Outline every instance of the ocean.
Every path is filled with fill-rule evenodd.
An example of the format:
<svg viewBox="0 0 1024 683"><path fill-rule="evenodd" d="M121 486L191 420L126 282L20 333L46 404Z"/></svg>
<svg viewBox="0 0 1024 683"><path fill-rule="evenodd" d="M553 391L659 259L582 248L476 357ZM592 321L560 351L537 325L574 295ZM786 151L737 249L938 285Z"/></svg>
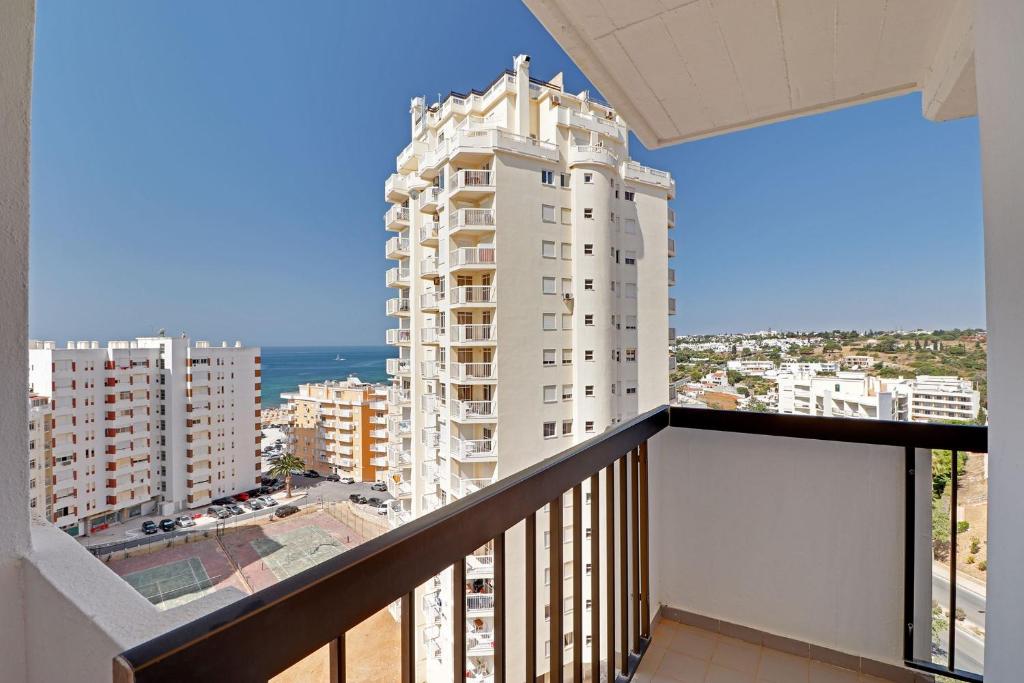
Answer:
<svg viewBox="0 0 1024 683"><path fill-rule="evenodd" d="M283 402L280 397L281 392L295 391L300 383L307 383L325 380L343 380L352 374L367 382L385 382L389 379L385 367L387 358L398 357L397 348L387 346L285 347L263 346L261 352L261 383L262 405L267 408L280 406ZM335 360L340 356L343 360Z"/></svg>

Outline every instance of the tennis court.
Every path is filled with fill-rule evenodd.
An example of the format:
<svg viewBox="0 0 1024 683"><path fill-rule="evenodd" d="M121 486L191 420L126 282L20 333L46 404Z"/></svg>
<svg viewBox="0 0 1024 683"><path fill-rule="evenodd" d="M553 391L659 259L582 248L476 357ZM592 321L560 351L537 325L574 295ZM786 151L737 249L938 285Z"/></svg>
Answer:
<svg viewBox="0 0 1024 683"><path fill-rule="evenodd" d="M159 609L164 610L185 604L213 592L213 583L199 558L193 557L123 575L125 580Z"/></svg>
<svg viewBox="0 0 1024 683"><path fill-rule="evenodd" d="M337 539L325 530L316 526L304 526L274 536L253 539L249 544L259 555L263 564L270 570L278 581L289 577L344 552L345 546Z"/></svg>

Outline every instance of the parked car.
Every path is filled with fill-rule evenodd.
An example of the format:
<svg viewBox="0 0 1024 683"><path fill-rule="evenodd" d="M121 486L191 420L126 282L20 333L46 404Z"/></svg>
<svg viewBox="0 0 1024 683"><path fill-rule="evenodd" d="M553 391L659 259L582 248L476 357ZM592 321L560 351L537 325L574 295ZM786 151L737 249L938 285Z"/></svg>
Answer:
<svg viewBox="0 0 1024 683"><path fill-rule="evenodd" d="M332 473L324 476L325 481L338 482L340 481L340 476Z"/></svg>
<svg viewBox="0 0 1024 683"><path fill-rule="evenodd" d="M270 486L271 492L279 491L285 489L286 485L284 482L277 482Z"/></svg>
<svg viewBox="0 0 1024 683"><path fill-rule="evenodd" d="M351 494L349 498L353 503L360 504L364 504L367 502L367 498L359 494Z"/></svg>
<svg viewBox="0 0 1024 683"><path fill-rule="evenodd" d="M230 517L233 513L225 507L227 506L215 505L207 509L207 515L216 519L225 519Z"/></svg>
<svg viewBox="0 0 1024 683"><path fill-rule="evenodd" d="M254 511L263 509L263 505L258 498L250 497L245 503L245 507L249 509Z"/></svg>
<svg viewBox="0 0 1024 683"><path fill-rule="evenodd" d="M162 531L167 532L173 531L176 527L174 519L165 518L159 522L159 526Z"/></svg>
<svg viewBox="0 0 1024 683"><path fill-rule="evenodd" d="M307 477L310 478L319 478L321 475L316 470L310 469L303 474Z"/></svg>
<svg viewBox="0 0 1024 683"><path fill-rule="evenodd" d="M297 507L293 505L282 505L275 510L274 516L280 518L286 517L299 511Z"/></svg>
<svg viewBox="0 0 1024 683"><path fill-rule="evenodd" d="M151 520L148 520L142 523L142 531L147 535L151 535L157 533L158 529L157 524Z"/></svg>
<svg viewBox="0 0 1024 683"><path fill-rule="evenodd" d="M194 527L196 525L194 520L188 516L179 516L175 521L176 525L182 528L190 527Z"/></svg>
<svg viewBox="0 0 1024 683"><path fill-rule="evenodd" d="M212 503L216 506L221 506L230 504L234 502L233 499L227 497L224 497L213 500Z"/></svg>
<svg viewBox="0 0 1024 683"><path fill-rule="evenodd" d="M270 507L277 506L278 502L272 497L268 495L264 495L266 496L261 496L259 500L263 503L265 507Z"/></svg>
<svg viewBox="0 0 1024 683"><path fill-rule="evenodd" d="M272 486L277 483L278 483L278 479L274 477L261 477L261 484L265 486Z"/></svg>
<svg viewBox="0 0 1024 683"><path fill-rule="evenodd" d="M246 501L250 497L248 493L243 492L237 494L233 497L236 502L242 502Z"/></svg>
<svg viewBox="0 0 1024 683"><path fill-rule="evenodd" d="M233 503L225 506L232 514L236 515L240 515L244 513L244 509L237 504Z"/></svg>
<svg viewBox="0 0 1024 683"><path fill-rule="evenodd" d="M366 501L368 505L374 507L378 507L379 504L382 504L382 500L377 497L369 497Z"/></svg>
<svg viewBox="0 0 1024 683"><path fill-rule="evenodd" d="M354 478L350 477L342 477L340 480L341 483L346 484L354 484L355 482Z"/></svg>
<svg viewBox="0 0 1024 683"><path fill-rule="evenodd" d="M386 483L378 481L371 485L371 489L375 491L383 492L387 490L387 486Z"/></svg>

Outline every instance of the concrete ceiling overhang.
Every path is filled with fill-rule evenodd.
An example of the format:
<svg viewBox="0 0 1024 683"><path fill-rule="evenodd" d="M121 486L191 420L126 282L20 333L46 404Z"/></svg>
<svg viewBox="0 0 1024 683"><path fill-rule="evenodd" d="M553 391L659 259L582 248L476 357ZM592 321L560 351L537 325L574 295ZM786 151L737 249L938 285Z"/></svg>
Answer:
<svg viewBox="0 0 1024 683"><path fill-rule="evenodd" d="M937 122L976 114L973 37L974 0L523 0L528 7L650 149L921 90L923 115Z"/></svg>

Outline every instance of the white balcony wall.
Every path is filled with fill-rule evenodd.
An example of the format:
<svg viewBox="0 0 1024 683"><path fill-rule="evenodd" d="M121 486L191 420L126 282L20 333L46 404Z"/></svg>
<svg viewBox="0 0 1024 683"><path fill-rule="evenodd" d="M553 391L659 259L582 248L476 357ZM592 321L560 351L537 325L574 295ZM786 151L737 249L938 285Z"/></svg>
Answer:
<svg viewBox="0 0 1024 683"><path fill-rule="evenodd" d="M894 664L902 664L904 509L904 450L899 448L682 429L666 429L650 442L652 609L661 604L844 652ZM928 476L919 477L919 519L924 519L921 571L917 586L930 591ZM931 602L924 599L924 620ZM931 471L926 463L919 471Z"/></svg>

